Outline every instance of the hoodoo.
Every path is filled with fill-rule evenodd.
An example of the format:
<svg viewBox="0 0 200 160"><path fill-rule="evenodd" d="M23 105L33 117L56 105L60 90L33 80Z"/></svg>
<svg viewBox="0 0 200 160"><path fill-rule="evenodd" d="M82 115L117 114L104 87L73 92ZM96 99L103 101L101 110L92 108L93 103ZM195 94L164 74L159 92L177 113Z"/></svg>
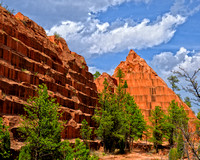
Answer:
<svg viewBox="0 0 200 160"><path fill-rule="evenodd" d="M97 86L97 91L101 92L103 88L103 84L104 78L108 78L108 82L112 89L116 87L118 82L118 78L116 77L118 69L122 70L124 74L124 76L123 80L127 80L128 88L125 90L133 96L135 100L142 112L146 120L149 117L152 109L155 109L155 106L161 106L165 112L168 108L171 101L174 100L180 105L182 105L188 114L189 118L196 118L195 115L189 107L184 103L182 101L167 85L157 74L146 62L146 61L139 56L135 51L131 50L130 51L126 59L126 61L122 61L116 68L112 77L107 74L104 73L95 80L95 82Z"/></svg>
<svg viewBox="0 0 200 160"><path fill-rule="evenodd" d="M86 119L89 125L93 128L94 124L91 118L94 113L94 108L97 102L97 91L95 83L93 81L93 75L88 71L88 67L83 57L75 53L70 51L64 39L56 36L47 37L45 30L27 17L19 13L14 16L2 7L0 7L0 113L6 123L10 126L9 130L11 131L11 147L17 148L17 141L15 141L16 135L16 129L20 120L19 115L24 113L23 109L27 99L31 96L35 96L37 86L43 83L47 85L49 93L52 97L56 98L61 107L59 108L64 112L62 118L67 121L66 128L62 134L62 138L75 138L80 137L79 133L80 126L83 119Z"/></svg>

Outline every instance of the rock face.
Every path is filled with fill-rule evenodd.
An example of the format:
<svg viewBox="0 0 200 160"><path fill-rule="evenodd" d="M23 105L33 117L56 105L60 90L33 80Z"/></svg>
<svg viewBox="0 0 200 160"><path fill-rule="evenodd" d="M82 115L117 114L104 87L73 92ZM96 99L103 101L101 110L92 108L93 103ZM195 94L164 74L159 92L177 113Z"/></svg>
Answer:
<svg viewBox="0 0 200 160"><path fill-rule="evenodd" d="M169 103L173 100L174 100L184 107L190 118L195 118L195 116L191 109L184 103L180 100L180 99L167 85L145 61L132 50L131 50L128 55L126 59L126 61L121 62L116 68L112 77L107 74L104 73L99 77L95 80L96 86L97 84L97 89L98 91L102 91L104 78L107 78L111 88L115 88L116 87L118 82L118 78L116 77L118 69L120 68L123 72L125 76L124 76L123 80L127 80L128 87L126 91L132 95L141 110L147 120L151 113L151 109L155 109L155 106L161 106L166 113L169 106Z"/></svg>
<svg viewBox="0 0 200 160"><path fill-rule="evenodd" d="M70 51L64 39L54 36L47 37L45 30L27 17L19 13L14 16L0 6L0 113L3 117L5 122L11 126L9 130L14 131L20 120L18 115L24 113L24 105L29 96L34 96L36 92L35 90L39 84L43 83L47 85L49 93L54 97L61 106L60 110L64 112L62 119L68 121L65 129L62 134L62 138L74 138L79 137L79 130L82 120L86 119L91 127L94 127L94 122L90 119L94 113L94 108L97 102L97 91L95 83L93 81L93 75L89 72L84 58L76 53ZM11 133L11 139L15 139L14 133Z"/></svg>

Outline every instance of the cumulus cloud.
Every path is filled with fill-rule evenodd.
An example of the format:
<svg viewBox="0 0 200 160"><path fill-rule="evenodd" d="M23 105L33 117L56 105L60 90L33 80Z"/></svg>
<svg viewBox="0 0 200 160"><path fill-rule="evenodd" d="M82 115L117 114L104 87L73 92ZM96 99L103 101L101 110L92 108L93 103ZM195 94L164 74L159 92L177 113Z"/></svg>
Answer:
<svg viewBox="0 0 200 160"><path fill-rule="evenodd" d="M152 62L151 60L151 65L158 74L159 76L163 78L168 85L169 86L171 86L168 81L167 78L173 74L172 71L180 71L180 69L179 67L183 68L188 73L191 75L195 72L194 71L200 68L200 52L196 51L190 51L183 47L181 47L176 53L168 52L163 52L154 56ZM188 93L184 92L184 90L182 90L178 93L180 93L182 98L189 96L190 98L194 98L194 96ZM181 78L179 83L177 84L180 86L185 86L189 84L184 78ZM197 113L199 108L195 105L194 104L192 109ZM197 80L200 81L200 77L197 77Z"/></svg>
<svg viewBox="0 0 200 160"><path fill-rule="evenodd" d="M111 25L116 23L109 24L108 22L102 23L97 19L92 18L88 18L86 22L82 23L83 22L75 22L69 21L66 23L62 22L62 24L52 27L48 32L48 34L52 34L56 31L64 37L72 50L82 54L85 56L90 56L93 54L101 54L111 52L119 52L124 50L128 48L137 49L141 49L155 46L163 43L167 43L174 35L176 31L177 26L185 22L186 18L179 15L174 16L168 13L163 15L163 17L158 21L151 23L149 19L145 19L141 22L137 24L133 25L128 24L127 22L120 26L115 27ZM71 30L73 32L67 32Z"/></svg>
<svg viewBox="0 0 200 160"><path fill-rule="evenodd" d="M170 75L173 73L170 71L178 71L180 67L187 71L189 73L193 73L196 69L200 68L200 52L192 51L190 51L183 47L181 47L176 53L168 52L163 52L154 56L152 62L151 60L151 64L159 74L165 79Z"/></svg>

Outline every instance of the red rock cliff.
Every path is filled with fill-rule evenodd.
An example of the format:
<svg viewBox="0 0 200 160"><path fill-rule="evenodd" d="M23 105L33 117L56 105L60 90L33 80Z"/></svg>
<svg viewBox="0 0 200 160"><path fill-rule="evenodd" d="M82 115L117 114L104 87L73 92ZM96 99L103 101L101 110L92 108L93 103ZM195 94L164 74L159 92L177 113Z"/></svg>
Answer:
<svg viewBox="0 0 200 160"><path fill-rule="evenodd" d="M143 59L132 50L131 50L128 55L126 59L126 61L121 62L116 68L112 77L108 75L105 76L105 73L96 79L95 82L97 86L97 91L102 91L104 78L108 78L108 82L111 86L112 87L116 87L112 84L116 84L115 81L118 81L118 78L116 77L118 69L120 68L123 72L125 76L122 80L126 80L128 85L127 92L131 94L133 97L147 120L150 115L151 110L155 108L155 106L161 106L167 113L167 108L169 107L169 103L173 100L174 100L184 107L190 118L195 118L195 116L191 109L184 103L179 98L167 85L145 61L144 59Z"/></svg>
<svg viewBox="0 0 200 160"><path fill-rule="evenodd" d="M35 95L35 90L39 84L45 83L47 86L49 91L61 106L61 110L64 111L63 119L68 121L66 126L68 126L62 134L62 138L74 138L79 137L79 130L82 120L86 119L92 128L94 124L91 118L94 113L94 107L97 102L97 91L95 83L93 81L93 75L88 71L88 67L83 57L75 53L70 51L64 39L53 36L47 37L45 30L27 17L19 13L15 15L9 14L4 8L0 7L0 114L4 117L4 121L11 126L9 130L13 131L11 134L11 139L15 138L15 128L19 121L18 115L24 113L23 107L29 97Z"/></svg>

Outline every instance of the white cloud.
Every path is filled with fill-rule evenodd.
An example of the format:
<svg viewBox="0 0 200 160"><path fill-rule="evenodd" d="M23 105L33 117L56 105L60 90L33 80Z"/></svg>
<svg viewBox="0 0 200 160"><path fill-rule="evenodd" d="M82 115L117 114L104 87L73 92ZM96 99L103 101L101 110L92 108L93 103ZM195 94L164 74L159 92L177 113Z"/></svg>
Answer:
<svg viewBox="0 0 200 160"><path fill-rule="evenodd" d="M88 18L86 22L76 22L68 21L64 22L63 21L61 25L57 25L51 28L48 32L50 34L54 33L55 31L62 35L66 40L70 48L71 49L87 57L93 54L101 54L111 52L119 52L124 50L128 48L137 49L152 47L163 43L167 43L173 36L176 31L176 27L181 24L185 22L186 18L179 15L173 16L167 12L159 21L152 23L149 19L144 19L141 23L133 25L129 25L126 21L122 26L115 27L111 25L116 23L109 24L108 22L102 23L97 19L92 18Z"/></svg>
<svg viewBox="0 0 200 160"><path fill-rule="evenodd" d="M102 74L104 72L105 72L112 76L114 72L115 69L114 68L109 70L106 70L100 69L94 66L89 66L89 73L90 71L93 75L96 71L98 71Z"/></svg>
<svg viewBox="0 0 200 160"><path fill-rule="evenodd" d="M56 32L62 35L63 37L72 38L72 36L73 36L79 32L84 28L84 26L81 22L75 23L77 22L68 21L64 21L60 24L62 25L57 25L52 27L51 30L47 30L47 32L46 30L47 34L51 35L55 34L53 33Z"/></svg>
<svg viewBox="0 0 200 160"><path fill-rule="evenodd" d="M170 71L178 71L180 67L184 69L189 73L193 73L196 69L200 68L200 52L192 51L190 51L186 49L183 47L181 47L175 54L171 52L163 52L159 54L154 56L152 62L151 60L151 64L156 71L165 79L173 72Z"/></svg>
<svg viewBox="0 0 200 160"><path fill-rule="evenodd" d="M200 0L175 0L174 4L173 5L170 10L172 14L179 14L183 16L191 16L196 13L200 10Z"/></svg>
<svg viewBox="0 0 200 160"><path fill-rule="evenodd" d="M181 47L176 53L168 52L163 52L159 54L154 56L152 62L151 60L151 65L158 74L159 76L163 78L166 83L167 83L169 87L171 86L168 81L167 78L173 74L171 71L179 71L180 68L179 67L183 68L188 73L191 75L195 72L194 71L200 68L200 52L192 51L190 51L186 49L183 47ZM188 96L193 99L194 99L194 96L189 93L184 91L185 90L180 90L182 91L178 92L181 96L183 98L187 96ZM181 86L186 86L190 84L183 78L179 78L180 82L178 84L179 87L182 88ZM197 113L199 108L199 107L194 104L192 109ZM200 78L198 75L197 80L199 82L200 82Z"/></svg>

